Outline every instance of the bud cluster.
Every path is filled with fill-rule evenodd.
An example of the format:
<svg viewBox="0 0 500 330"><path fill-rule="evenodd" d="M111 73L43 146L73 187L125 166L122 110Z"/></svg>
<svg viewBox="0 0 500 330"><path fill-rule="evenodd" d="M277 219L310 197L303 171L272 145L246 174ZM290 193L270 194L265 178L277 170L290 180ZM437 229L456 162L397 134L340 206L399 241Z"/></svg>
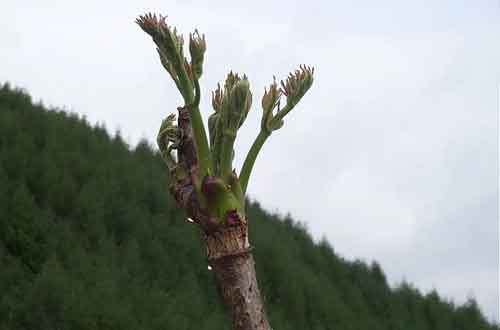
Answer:
<svg viewBox="0 0 500 330"><path fill-rule="evenodd" d="M273 82L269 87L269 91L266 87L262 100L263 113L261 123L261 129L268 134L282 127L284 123L283 118L288 112L292 110L295 106L305 94L311 86L313 82L313 78L314 68L302 65L294 73L290 73L286 80L281 82L281 88L279 88L274 77ZM284 108L280 110L280 103L282 94L286 96L286 104ZM276 113L272 112L276 109Z"/></svg>
<svg viewBox="0 0 500 330"><path fill-rule="evenodd" d="M178 34L176 28L171 29L171 28L166 22L166 16L159 15L148 13L150 14L140 15L136 22L145 32L151 36L157 47L157 50L162 64L179 87L179 68L185 67L186 60L183 54L183 47L184 41L182 35Z"/></svg>
<svg viewBox="0 0 500 330"><path fill-rule="evenodd" d="M309 67L305 65L301 65L300 70L296 70L294 73L290 73L285 82L281 81L281 87L282 92L287 98L287 103L296 104L304 95L312 85L313 81L314 68Z"/></svg>
<svg viewBox="0 0 500 330"><path fill-rule="evenodd" d="M206 43L204 34L201 37L196 29L195 32L190 35L190 42L189 47L191 58L191 69L194 79L199 79L203 72L203 68L204 54L206 50Z"/></svg>
<svg viewBox="0 0 500 330"><path fill-rule="evenodd" d="M193 88L201 76L203 71L204 56L206 49L206 43L204 35L200 35L196 29L194 33L189 35L189 51L192 59L190 63L184 55L184 40L182 35L178 34L176 29L169 26L166 22L166 16L158 15L149 13L138 17L136 22L145 32L151 36L157 47L157 51L162 65L172 78L180 92L188 103L192 103L192 94Z"/></svg>
<svg viewBox="0 0 500 330"><path fill-rule="evenodd" d="M282 92L277 86L275 77L273 77L273 83L269 87L268 91L266 87L264 94L262 98L262 105L263 113L261 123L261 130L271 133L274 130L279 129L283 124L282 120L278 125L272 122L273 116L273 111L276 107L278 112L280 111L280 100Z"/></svg>
<svg viewBox="0 0 500 330"><path fill-rule="evenodd" d="M217 172L223 157L222 153L228 152L222 145L227 144L231 145L230 153L238 130L242 125L251 107L252 101L252 95L247 77L244 74L242 78L237 74L230 72L227 77L224 86L223 90L219 84L217 90L212 93L212 104L215 111L209 118L208 126L213 160Z"/></svg>
<svg viewBox="0 0 500 330"><path fill-rule="evenodd" d="M222 119L221 124L224 129L229 129L235 133L237 129L241 127L251 107L252 101L252 95L246 74L241 77L237 74L230 72L227 76L223 92L220 88L220 84L218 90L214 93L215 97L212 103L216 105L217 108L221 109L220 114ZM217 96L219 96L219 100L217 100Z"/></svg>
<svg viewBox="0 0 500 330"><path fill-rule="evenodd" d="M154 40L162 65L172 78L183 97L185 102L184 106L179 108L179 118L176 126L175 115L169 115L162 123L157 139L158 147L174 179L173 192L177 202L188 211L189 216L199 223L206 224L205 229L215 223L213 219L226 223L235 223L244 218L245 210L245 194L251 172L258 154L270 134L283 126L283 119L297 104L310 88L313 82L314 68L302 65L279 84L276 79L265 89L261 103L263 111L260 131L249 151L239 174L233 169L234 145L238 130L243 124L252 105L252 95L248 78L232 72L228 74L223 85L219 83L212 95L212 105L215 112L208 118L209 140L207 138L200 111L200 87L199 80L203 73L204 58L207 46L205 36L200 34L197 30L189 35L189 45L190 61L184 56L184 40L177 30L167 24L165 15L146 14L139 17L135 22ZM281 99L284 94L287 103L281 107ZM175 149L178 155L172 154Z"/></svg>

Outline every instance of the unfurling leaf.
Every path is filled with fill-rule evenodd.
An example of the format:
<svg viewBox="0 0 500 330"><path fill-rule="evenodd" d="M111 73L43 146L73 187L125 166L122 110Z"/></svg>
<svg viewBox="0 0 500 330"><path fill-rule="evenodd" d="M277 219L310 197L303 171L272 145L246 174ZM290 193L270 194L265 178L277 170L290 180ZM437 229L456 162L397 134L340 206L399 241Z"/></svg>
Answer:
<svg viewBox="0 0 500 330"><path fill-rule="evenodd" d="M176 114L169 114L167 118L163 120L157 137L157 143L161 153L161 155L170 171L173 171L176 167L177 163L172 155L172 150L178 147L179 143L179 132L178 128L174 123L176 118Z"/></svg>
<svg viewBox="0 0 500 330"><path fill-rule="evenodd" d="M163 120L157 137L157 143L159 148L162 152L166 151L170 143L178 143L178 128L173 124L176 118L176 114L169 114L167 118Z"/></svg>

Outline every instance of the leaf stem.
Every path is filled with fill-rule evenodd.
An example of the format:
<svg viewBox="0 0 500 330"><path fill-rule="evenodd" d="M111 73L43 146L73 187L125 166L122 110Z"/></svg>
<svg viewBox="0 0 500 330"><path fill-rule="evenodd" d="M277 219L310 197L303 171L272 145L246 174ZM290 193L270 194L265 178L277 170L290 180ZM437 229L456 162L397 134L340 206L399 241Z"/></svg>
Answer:
<svg viewBox="0 0 500 330"><path fill-rule="evenodd" d="M196 95L195 93L194 101L190 110L191 123L192 127L194 141L198 158L199 174L200 182L204 176L210 173L211 169L211 165L210 152L207 138L206 133L200 111L199 112L200 89L199 83L197 79L194 80L195 89Z"/></svg>
<svg viewBox="0 0 500 330"><path fill-rule="evenodd" d="M233 151L236 134L232 130L226 129L223 135L221 151L220 168L220 176L227 182L231 176L232 170L232 165Z"/></svg>
<svg viewBox="0 0 500 330"><path fill-rule="evenodd" d="M296 103L287 102L284 108L283 108L279 111L276 114L271 120L272 122L272 126L276 125L293 109L296 104Z"/></svg>
<svg viewBox="0 0 500 330"><path fill-rule="evenodd" d="M253 168L254 164L259 153L263 145L267 139L271 135L267 131L261 130L259 134L256 138L249 151L245 159L242 169L241 168L239 179L243 193L245 193L247 188L249 178Z"/></svg>

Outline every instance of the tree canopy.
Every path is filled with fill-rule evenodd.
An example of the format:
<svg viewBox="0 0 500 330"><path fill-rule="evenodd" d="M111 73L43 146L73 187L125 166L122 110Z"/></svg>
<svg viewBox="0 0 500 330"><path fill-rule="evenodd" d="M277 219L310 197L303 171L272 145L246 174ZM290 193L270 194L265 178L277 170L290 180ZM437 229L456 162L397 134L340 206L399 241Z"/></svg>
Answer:
<svg viewBox="0 0 500 330"><path fill-rule="evenodd" d="M0 278L0 329L228 329L229 325L203 251L197 228L187 223L185 215L175 207L167 192L169 179L158 151L145 141L133 147L126 144L119 133L111 134L100 125L92 125L83 117L34 103L26 92L6 85L0 86ZM488 322L473 299L462 305L456 305L433 292L424 295L409 283L390 288L379 264L344 260L326 240L315 243L303 225L290 218L265 212L255 200L247 203L251 239L254 243L258 277L271 323L277 329L311 329L500 330L499 326Z"/></svg>

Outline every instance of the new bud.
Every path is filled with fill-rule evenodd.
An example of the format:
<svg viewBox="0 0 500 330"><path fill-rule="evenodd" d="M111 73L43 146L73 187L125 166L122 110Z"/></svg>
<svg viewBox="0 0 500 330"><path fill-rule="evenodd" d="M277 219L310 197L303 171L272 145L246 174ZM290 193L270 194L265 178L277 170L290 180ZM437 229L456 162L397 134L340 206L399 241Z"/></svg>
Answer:
<svg viewBox="0 0 500 330"><path fill-rule="evenodd" d="M275 78L273 78L273 83L269 86L269 90L265 89L264 95L262 98L262 102L263 114L261 122L261 129L269 133L271 133L273 129L271 123L273 116L273 110L277 107L279 112L280 99L281 95L281 90L279 90Z"/></svg>
<svg viewBox="0 0 500 330"><path fill-rule="evenodd" d="M215 92L212 92L212 105L215 111L216 112L218 112L220 110L222 103L224 95L224 94L219 83L217 89Z"/></svg>
<svg viewBox="0 0 500 330"><path fill-rule="evenodd" d="M183 40L182 36L178 34L176 28L172 29L166 22L166 16L150 14L139 16L136 22L145 32L151 36L153 40L164 53L164 54L169 61L175 61L177 56L181 56L183 51Z"/></svg>
<svg viewBox="0 0 500 330"><path fill-rule="evenodd" d="M213 114L209 116L208 121L209 136L210 144L211 148L215 147L214 146L217 133L217 124L219 116L220 115L216 112L213 113Z"/></svg>
<svg viewBox="0 0 500 330"><path fill-rule="evenodd" d="M230 72L227 76L226 79L224 86L225 91L228 92L232 89L237 82L241 80L241 79L238 74L236 74L231 71ZM244 76L244 79L246 79L246 76Z"/></svg>
<svg viewBox="0 0 500 330"><path fill-rule="evenodd" d="M203 194L208 198L216 198L221 194L227 193L229 190L228 186L220 177L212 176L206 176L203 180L201 189L202 189Z"/></svg>
<svg viewBox="0 0 500 330"><path fill-rule="evenodd" d="M281 91L278 89L275 77L273 77L273 82L269 87L269 92L266 88L264 95L262 99L262 107L265 112L271 111L273 109L279 104L279 100L281 95Z"/></svg>
<svg viewBox="0 0 500 330"><path fill-rule="evenodd" d="M193 88L191 80L191 69L189 64L185 59L183 51L183 47L184 41L182 35L178 34L176 29L169 26L166 22L166 17L161 15L149 14L139 16L136 22L145 32L151 36L157 47L161 62L163 66L171 76L185 100L191 101L190 96ZM203 39L199 38L201 44Z"/></svg>
<svg viewBox="0 0 500 330"><path fill-rule="evenodd" d="M266 89L262 104L264 109L264 111L262 122L262 130L269 133L282 127L284 123L283 119L297 104L309 89L313 82L313 77L314 69L304 65L293 73L290 73L285 82L281 81L281 87L280 92L286 96L286 104L281 110L279 107L279 97L277 97L277 87L275 82L271 85L269 93ZM278 107L276 114L272 114L274 100L274 107Z"/></svg>
<svg viewBox="0 0 500 330"><path fill-rule="evenodd" d="M285 82L281 81L281 87L282 92L287 98L287 103L293 107L302 98L312 85L313 81L314 68L309 67L304 65L301 65L299 70L297 70L289 75Z"/></svg>
<svg viewBox="0 0 500 330"><path fill-rule="evenodd" d="M230 96L230 103L229 108L231 120L230 127L240 128L245 120L248 113L251 107L252 101L252 95L249 84L248 80L244 77L245 78L235 83L231 91Z"/></svg>
<svg viewBox="0 0 500 330"><path fill-rule="evenodd" d="M191 56L191 66L193 75L195 79L199 79L201 77L203 70L203 66L204 56L206 49L206 43L204 35L200 36L197 30L192 34L190 34L190 41L189 48Z"/></svg>
<svg viewBox="0 0 500 330"><path fill-rule="evenodd" d="M252 95L247 77L244 74L242 79L238 74L230 72L227 77L224 86L224 91L219 84L216 91L212 93L212 104L216 112L220 113L220 121L221 131L230 130L232 135L236 135L236 130L241 127L251 107L252 101Z"/></svg>
<svg viewBox="0 0 500 330"><path fill-rule="evenodd" d="M242 78L237 74L230 72L227 77L223 89L219 85L217 90L212 95L212 103L217 115L212 115L211 123L208 124L211 131L211 143L213 166L217 175L222 175L226 181L231 174L232 168L232 161L234 154L233 146L238 130L245 120L251 106L252 100L252 95L247 77L244 75Z"/></svg>

